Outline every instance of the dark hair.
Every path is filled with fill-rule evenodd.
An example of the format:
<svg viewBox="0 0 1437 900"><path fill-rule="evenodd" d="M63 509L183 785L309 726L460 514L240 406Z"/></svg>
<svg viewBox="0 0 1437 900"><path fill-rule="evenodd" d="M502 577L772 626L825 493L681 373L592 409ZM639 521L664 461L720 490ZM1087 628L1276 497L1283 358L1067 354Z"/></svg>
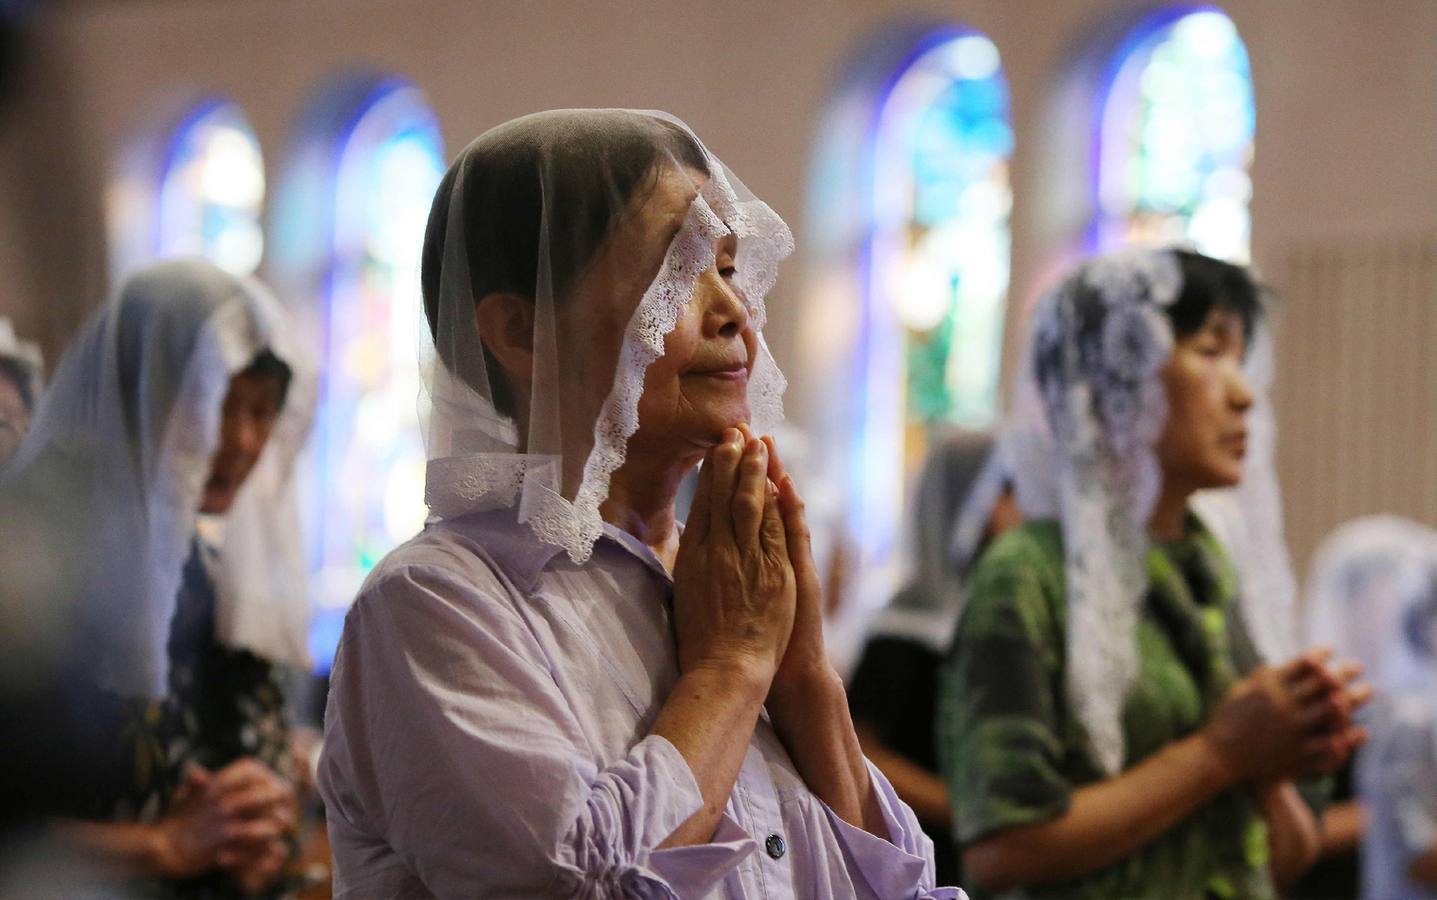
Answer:
<svg viewBox="0 0 1437 900"><path fill-rule="evenodd" d="M248 366L237 374L269 378L277 381L280 387L280 407L284 404L293 376L291 367L272 352L268 347L258 353Z"/></svg>
<svg viewBox="0 0 1437 900"><path fill-rule="evenodd" d="M0 375L7 378L14 383L24 405L30 413L34 412L36 400L35 391L35 379L34 374L26 364L17 359L7 356L0 356Z"/></svg>
<svg viewBox="0 0 1437 900"><path fill-rule="evenodd" d="M442 362L467 382L476 383L478 360L452 358L455 349L439 338L439 307L446 234L454 188L463 185L462 219L467 239L466 253L472 296L477 300L498 291L533 299L536 295L541 233L548 232L547 259L554 296L566 295L613 226L615 218L642 191L657 186L661 148L683 164L709 175L706 152L688 132L668 121L637 113L583 110L542 112L500 125L474 141L447 171L436 192L427 224L421 259L421 287L426 318ZM503 415L514 416L514 397L502 370L487 352L483 361L494 405Z"/></svg>
<svg viewBox="0 0 1437 900"><path fill-rule="evenodd" d="M1183 287L1176 301L1166 308L1176 338L1186 337L1200 330L1212 311L1218 309L1232 312L1241 319L1245 336L1250 338L1264 313L1263 293L1246 268L1188 250L1174 250L1182 275Z"/></svg>

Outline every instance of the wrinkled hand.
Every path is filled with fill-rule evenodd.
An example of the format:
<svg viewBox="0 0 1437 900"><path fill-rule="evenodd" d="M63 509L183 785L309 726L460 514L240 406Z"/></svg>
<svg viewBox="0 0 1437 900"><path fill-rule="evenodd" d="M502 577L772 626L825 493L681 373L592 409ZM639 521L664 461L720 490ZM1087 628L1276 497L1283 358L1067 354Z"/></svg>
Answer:
<svg viewBox="0 0 1437 900"><path fill-rule="evenodd" d="M794 623L795 575L789 560L777 493L768 482L769 447L730 428L722 442L707 454L675 562L674 615L680 670L686 672L705 666L756 678L766 687L786 649Z"/></svg>
<svg viewBox="0 0 1437 900"><path fill-rule="evenodd" d="M772 437L766 436L762 439L768 450L768 478L776 486L779 512L784 526L785 548L795 576L796 592L795 618L792 634L770 692L776 699L815 686L815 682L828 683L834 675L826 653L823 634L823 601L822 582L813 558L810 533L806 522L805 507L792 478L784 466Z"/></svg>
<svg viewBox="0 0 1437 900"><path fill-rule="evenodd" d="M1235 780L1264 782L1300 778L1329 773L1340 767L1365 737L1361 729L1351 726L1354 703L1365 701L1364 690L1348 687L1356 672L1345 669L1337 672L1327 669L1323 652L1310 652L1279 667L1263 666L1233 687L1209 717L1201 732Z"/></svg>

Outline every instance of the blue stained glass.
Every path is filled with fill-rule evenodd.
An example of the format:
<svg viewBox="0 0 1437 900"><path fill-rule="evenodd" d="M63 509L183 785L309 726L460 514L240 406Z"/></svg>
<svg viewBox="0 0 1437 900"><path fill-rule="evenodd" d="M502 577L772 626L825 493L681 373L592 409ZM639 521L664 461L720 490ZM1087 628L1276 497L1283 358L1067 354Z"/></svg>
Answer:
<svg viewBox="0 0 1437 900"><path fill-rule="evenodd" d="M875 235L874 300L892 306L903 331L902 371L871 373L869 377L902 379L905 431L903 454L911 463L925 452L927 427L944 422L985 427L995 418L1008 271L1010 189L1007 166L1013 140L1008 118L1008 92L996 47L983 35L966 33L942 42L917 57L898 78L884 103L875 140L878 202L888 233Z"/></svg>
<svg viewBox="0 0 1437 900"><path fill-rule="evenodd" d="M1245 263L1250 256L1249 169L1253 151L1255 112L1249 63L1245 47L1229 18L1212 8L1150 22L1135 33L1118 63L1103 106L1098 174L1099 212L1095 237L1100 248L1129 243L1147 244L1183 241L1217 257Z"/></svg>
<svg viewBox="0 0 1437 900"><path fill-rule="evenodd" d="M264 248L260 217L265 194L265 174L259 144L243 113L232 103L213 99L194 108L172 135L159 183L154 253L159 256L198 255L235 274L248 276L256 270Z"/></svg>
<svg viewBox="0 0 1437 900"><path fill-rule="evenodd" d="M315 498L311 554L316 574L316 616L311 631L311 651L320 672L327 670L334 651L339 622L366 574L386 552L421 529L426 513L422 498L426 457L418 417L421 388L418 360L422 307L419 290L419 257L430 203L444 169L441 130L420 91L399 84L378 93L360 113L338 149L334 194L333 262L325 307L326 364L312 456L319 496Z"/></svg>

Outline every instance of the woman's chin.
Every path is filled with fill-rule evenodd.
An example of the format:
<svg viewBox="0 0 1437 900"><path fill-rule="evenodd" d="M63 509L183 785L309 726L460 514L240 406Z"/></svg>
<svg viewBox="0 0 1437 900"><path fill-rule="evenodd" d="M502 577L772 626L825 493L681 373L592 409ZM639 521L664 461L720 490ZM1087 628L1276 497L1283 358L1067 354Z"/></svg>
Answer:
<svg viewBox="0 0 1437 900"><path fill-rule="evenodd" d="M699 430L708 437L706 443L717 444L723 440L724 433L728 430L750 422L748 403L735 401L730 403L716 404L706 409L695 411L701 413L702 426Z"/></svg>
<svg viewBox="0 0 1437 900"><path fill-rule="evenodd" d="M1240 462L1221 465L1215 465L1209 468L1204 489L1220 489L1236 487L1240 484L1243 478L1244 468Z"/></svg>

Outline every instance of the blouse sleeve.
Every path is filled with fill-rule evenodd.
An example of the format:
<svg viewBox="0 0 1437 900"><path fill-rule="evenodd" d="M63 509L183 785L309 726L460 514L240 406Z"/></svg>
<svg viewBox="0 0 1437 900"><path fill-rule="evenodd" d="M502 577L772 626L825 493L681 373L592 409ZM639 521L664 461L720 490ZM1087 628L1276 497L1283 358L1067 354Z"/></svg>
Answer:
<svg viewBox="0 0 1437 900"><path fill-rule="evenodd" d="M1067 811L1072 787L1060 769L1064 751L1058 724L1061 698L1054 684L1063 633L1053 598L1047 595L1054 589L1043 547L1030 537L1015 532L1000 540L980 562L956 634L952 651L940 677L938 729L941 761L954 815L954 835L960 843L966 844L997 830L1049 820Z"/></svg>
<svg viewBox="0 0 1437 900"><path fill-rule="evenodd" d="M381 838L438 897L521 896L670 898L705 894L755 848L753 843L722 827L711 844L658 850L657 846L703 805L699 788L685 760L671 743L656 734L639 739L625 757L600 770L550 671L544 653L512 605L436 567L414 565L388 572L364 591L349 615L332 676L321 783L330 814Z"/></svg>
<svg viewBox="0 0 1437 900"><path fill-rule="evenodd" d="M914 813L899 797L885 777L870 760L867 764L870 781L889 839L885 840L845 821L824 803L823 809L843 849L855 882L868 888L868 897L922 900L966 900L966 894L956 887L936 887L935 881L932 840L924 833Z"/></svg>

